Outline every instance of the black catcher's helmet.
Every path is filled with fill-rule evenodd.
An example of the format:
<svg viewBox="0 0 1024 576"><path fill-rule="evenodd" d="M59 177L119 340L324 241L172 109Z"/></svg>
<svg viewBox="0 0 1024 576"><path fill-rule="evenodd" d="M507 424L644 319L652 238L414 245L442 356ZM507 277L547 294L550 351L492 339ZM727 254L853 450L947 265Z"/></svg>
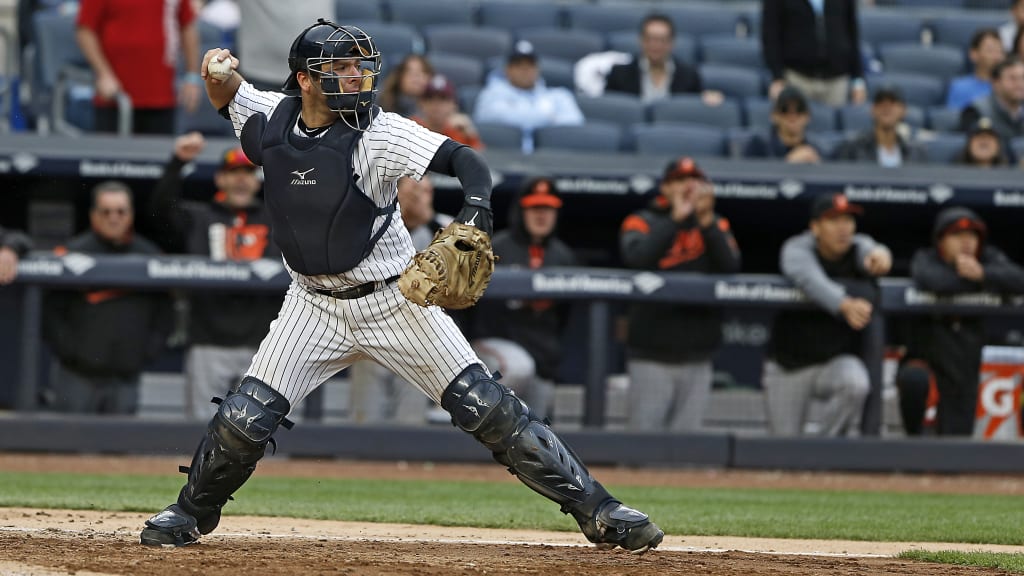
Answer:
<svg viewBox="0 0 1024 576"><path fill-rule="evenodd" d="M377 84L381 69L381 56L370 36L356 26L343 26L321 18L313 25L304 30L294 41L289 52L288 62L291 72L283 87L285 93L296 94L300 88L295 73L302 71L319 80L321 88L326 97L329 108L340 114L343 120L353 129L366 130L374 117L377 97ZM344 93L339 81L352 76L340 76L332 72L330 66L325 73L322 66L334 60L358 59L362 81L358 92Z"/></svg>

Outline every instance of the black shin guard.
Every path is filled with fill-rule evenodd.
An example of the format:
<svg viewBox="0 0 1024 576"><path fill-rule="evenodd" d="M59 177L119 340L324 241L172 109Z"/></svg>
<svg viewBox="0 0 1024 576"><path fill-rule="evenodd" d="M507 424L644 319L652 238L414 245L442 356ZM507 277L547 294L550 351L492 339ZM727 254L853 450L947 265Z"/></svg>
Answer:
<svg viewBox="0 0 1024 576"><path fill-rule="evenodd" d="M245 377L221 403L197 449L188 471L188 482L181 490L177 502L178 506L197 520L199 533L206 534L211 533L219 521L221 508L229 498L251 476L278 426L283 422L291 407L288 400L257 378Z"/></svg>

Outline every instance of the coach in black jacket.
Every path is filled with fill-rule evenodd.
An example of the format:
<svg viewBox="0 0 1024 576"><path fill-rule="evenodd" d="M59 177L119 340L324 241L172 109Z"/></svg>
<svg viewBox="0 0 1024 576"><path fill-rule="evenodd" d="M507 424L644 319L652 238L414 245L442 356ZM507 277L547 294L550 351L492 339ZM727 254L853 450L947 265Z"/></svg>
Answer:
<svg viewBox="0 0 1024 576"><path fill-rule="evenodd" d="M776 96L784 84L793 84L811 99L835 106L845 105L849 95L855 104L866 100L866 89L863 79L857 11L857 0L762 0L761 40L764 59L772 77L770 96Z"/></svg>
<svg viewBox="0 0 1024 576"><path fill-rule="evenodd" d="M907 434L918 435L926 431L944 435L973 435L982 351L985 341L982 318L957 315L934 315L915 322L907 342L907 352L897 376L902 417ZM933 232L934 245L917 251L912 259L911 272L915 285L922 289L945 295L985 291L1006 294L1024 294L1024 269L1009 260L1001 250L986 243L987 227L979 216L969 209L955 206L942 211L936 217ZM937 413L927 413L929 395L937 400Z"/></svg>

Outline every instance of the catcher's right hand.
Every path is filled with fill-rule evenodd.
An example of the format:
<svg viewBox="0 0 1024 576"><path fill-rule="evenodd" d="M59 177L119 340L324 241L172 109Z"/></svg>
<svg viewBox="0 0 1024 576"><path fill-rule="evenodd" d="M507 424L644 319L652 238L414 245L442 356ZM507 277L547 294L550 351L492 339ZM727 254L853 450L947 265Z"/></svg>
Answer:
<svg viewBox="0 0 1024 576"><path fill-rule="evenodd" d="M437 305L449 309L463 309L474 305L484 293L493 272L496 259L493 253L489 236L476 227L455 221L437 233L431 244L414 256L411 263L401 274L398 283L402 294L411 301L421 306Z"/></svg>

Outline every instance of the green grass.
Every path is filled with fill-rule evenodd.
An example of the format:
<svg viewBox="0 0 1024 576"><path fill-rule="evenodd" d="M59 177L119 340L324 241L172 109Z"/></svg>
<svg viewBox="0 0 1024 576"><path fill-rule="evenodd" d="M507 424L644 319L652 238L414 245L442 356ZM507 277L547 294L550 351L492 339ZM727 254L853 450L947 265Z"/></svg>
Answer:
<svg viewBox="0 0 1024 576"><path fill-rule="evenodd" d="M1024 573L1024 554L1015 554L980 552L943 551L931 552L915 550L901 553L898 557L904 559L967 566L973 566L1006 570L1019 573Z"/></svg>
<svg viewBox="0 0 1024 576"><path fill-rule="evenodd" d="M646 512L669 534L726 535L756 537L841 539L871 541L919 541L1024 545L1024 531L1019 520L1024 514L1024 499L1012 496L816 491L811 490L648 488L622 486L609 488L628 504ZM517 483L415 481L383 479L372 480L259 477L257 473L226 507L225 514L248 514L342 520L558 530L577 530L574 522L549 501ZM150 512L159 510L172 501L185 478L181 475L147 476L12 473L0 472L0 506L16 506Z"/></svg>

